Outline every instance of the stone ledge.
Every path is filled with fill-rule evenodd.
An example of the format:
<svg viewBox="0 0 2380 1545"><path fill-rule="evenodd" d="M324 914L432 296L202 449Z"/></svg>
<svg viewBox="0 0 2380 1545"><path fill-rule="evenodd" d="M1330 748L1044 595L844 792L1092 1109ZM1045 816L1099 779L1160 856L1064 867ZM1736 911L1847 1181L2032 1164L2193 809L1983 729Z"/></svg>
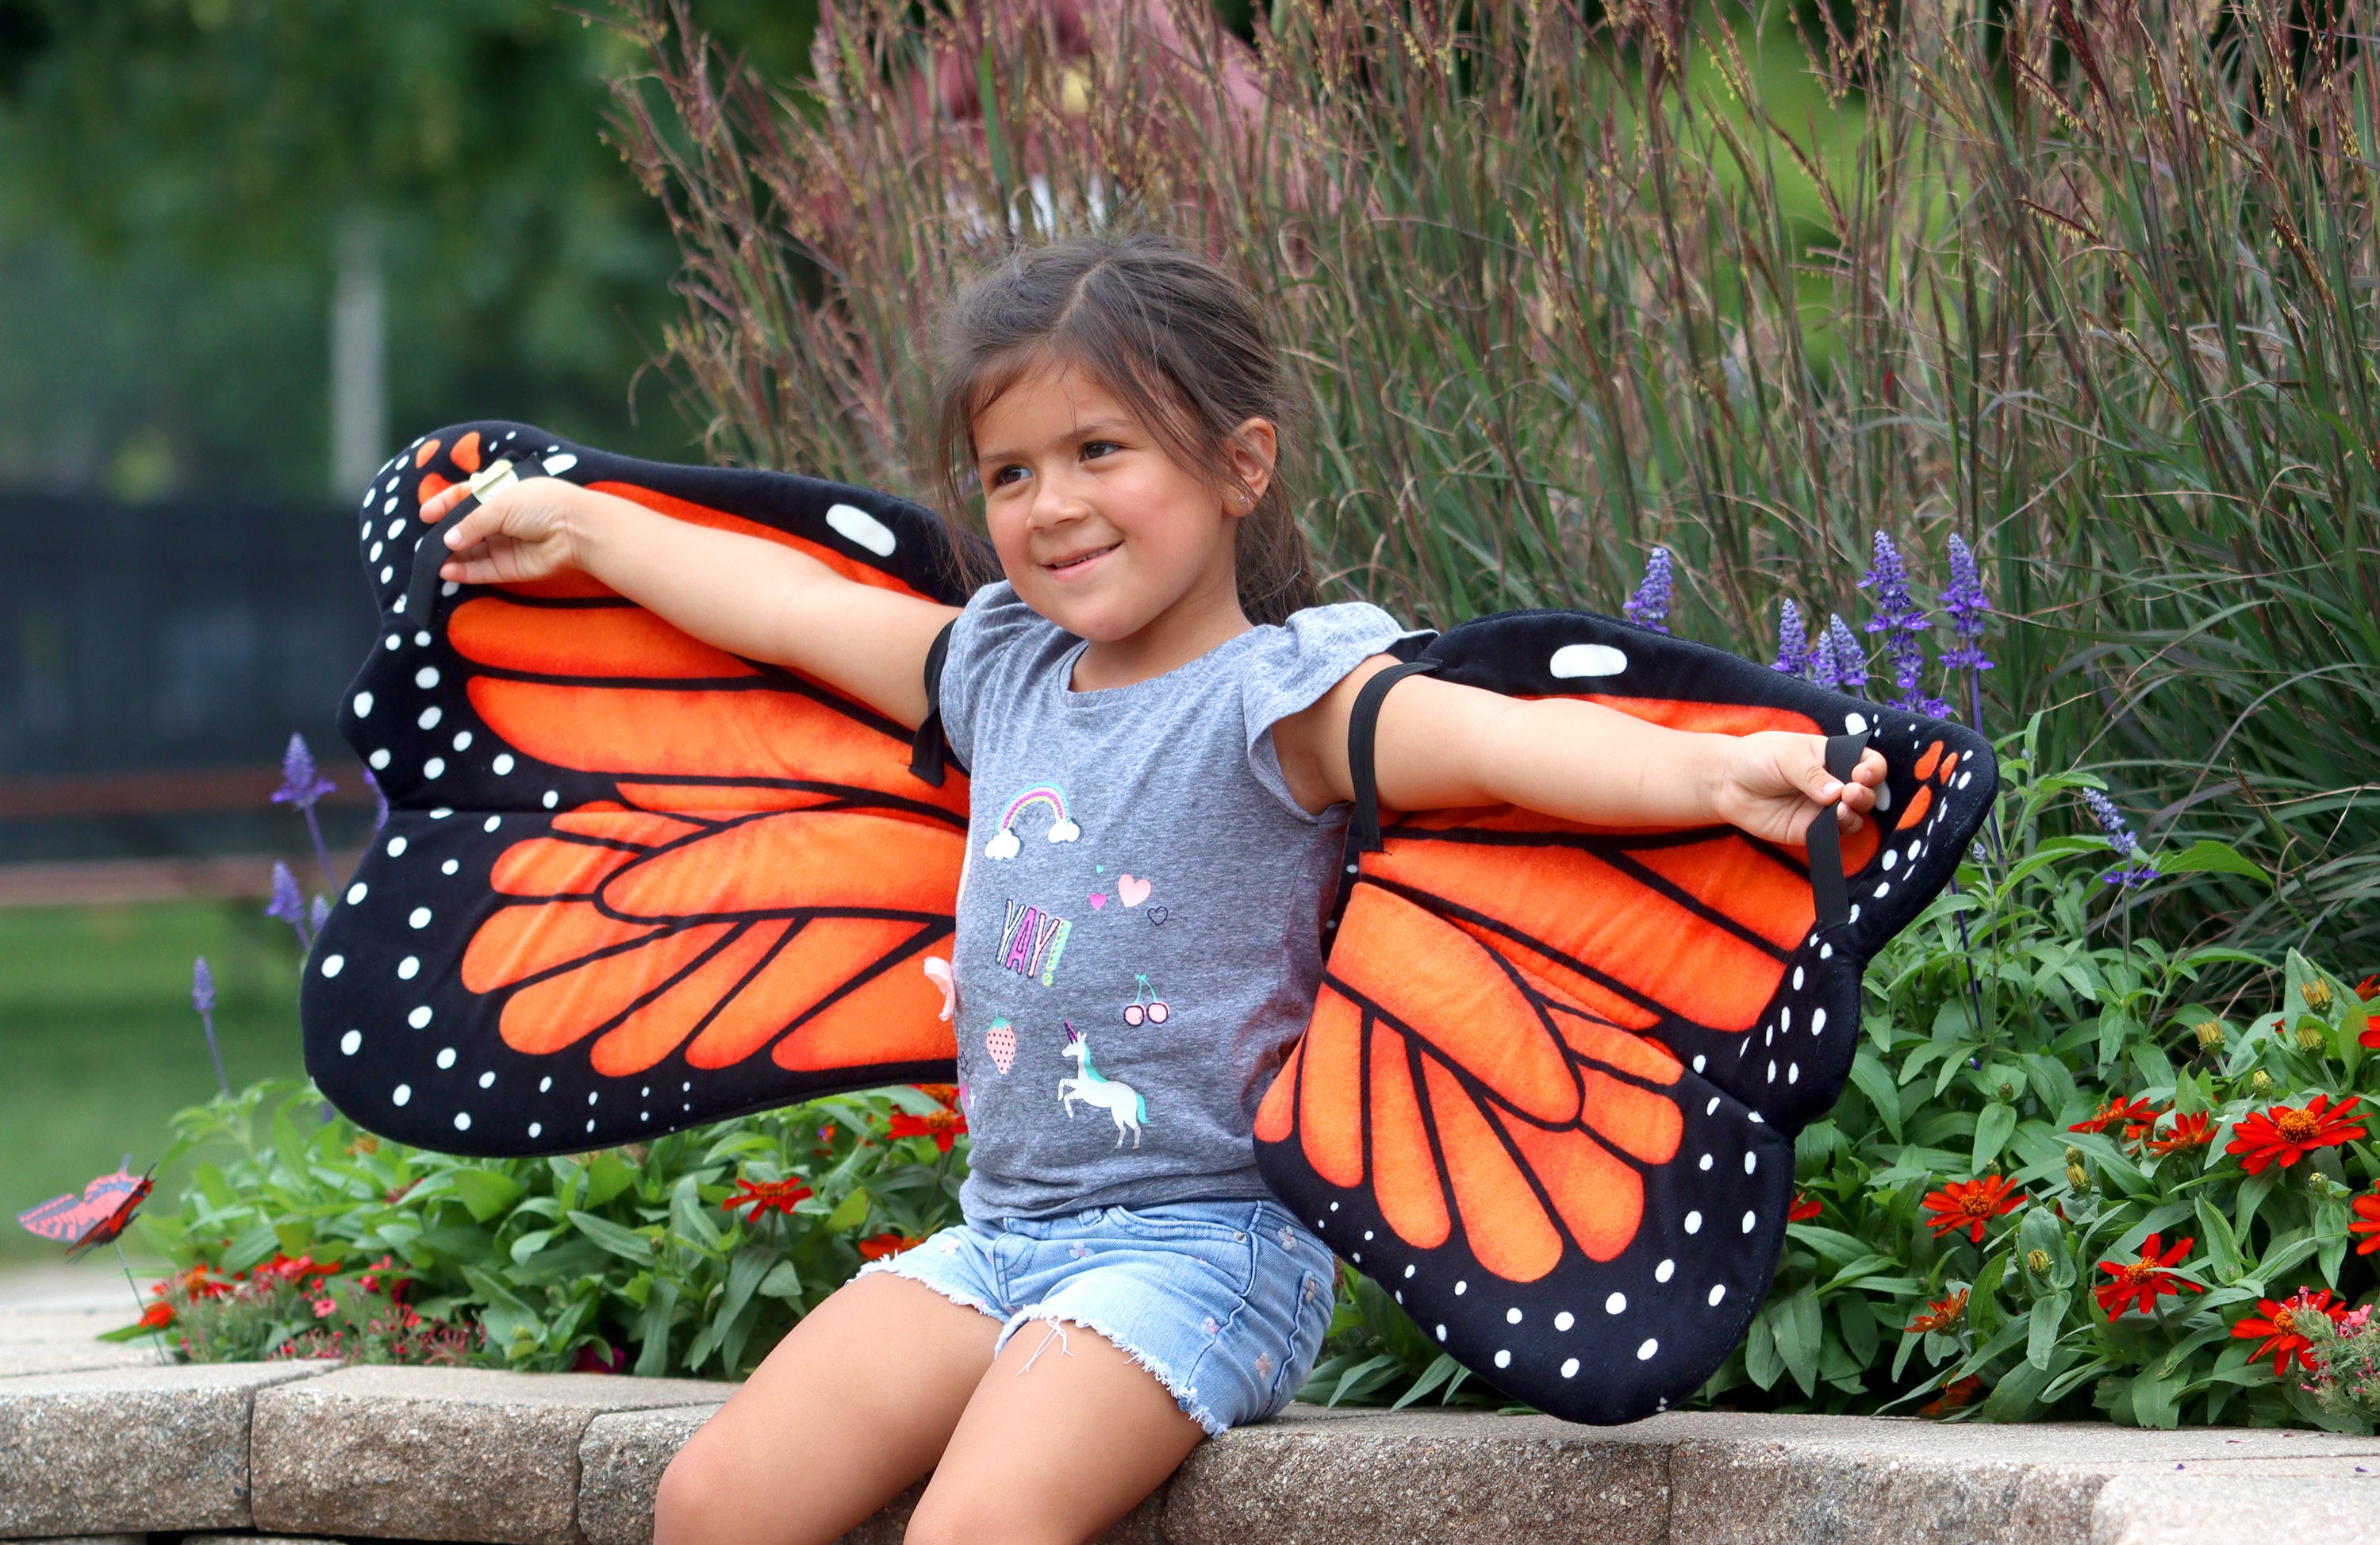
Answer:
<svg viewBox="0 0 2380 1545"><path fill-rule="evenodd" d="M1676 1412L1618 1429L1468 1411L1333 1411L1293 1405L1281 1419L1202 1443L1165 1489L1104 1538L1108 1545L1384 1545L1450 1539L1489 1545L1587 1540L1621 1545L1731 1545L1784 1539L1857 1545L2233 1545L2247 1538L2380 1539L2380 1441L2313 1432L2223 1429L2162 1432L2080 1425L2003 1428L1893 1419ZM653 1494L666 1464L732 1388L706 1381L287 1364L134 1369L0 1379L0 1539L257 1529L285 1538L480 1541L486 1545L649 1545ZM846 1545L892 1545L918 1493L915 1487L847 1538Z"/></svg>
<svg viewBox="0 0 2380 1545"><path fill-rule="evenodd" d="M716 1402L723 1387L698 1381L638 1379L592 1374L536 1375L492 1370L375 1367L349 1369L261 1396L254 1417L253 1459L256 1526L273 1532L480 1541L489 1545L585 1545L578 1526L581 1442L590 1422L607 1413Z"/></svg>
<svg viewBox="0 0 2380 1545"><path fill-rule="evenodd" d="M251 1405L260 1391L319 1376L323 1365L269 1364L137 1368L0 1378L0 1538L106 1535L249 1527Z"/></svg>

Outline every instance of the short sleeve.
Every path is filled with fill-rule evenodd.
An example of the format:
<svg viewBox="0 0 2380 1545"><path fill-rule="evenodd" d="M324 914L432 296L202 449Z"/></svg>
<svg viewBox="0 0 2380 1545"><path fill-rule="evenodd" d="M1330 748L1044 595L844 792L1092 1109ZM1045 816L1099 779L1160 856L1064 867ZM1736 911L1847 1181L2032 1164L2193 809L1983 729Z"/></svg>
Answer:
<svg viewBox="0 0 2380 1545"><path fill-rule="evenodd" d="M962 768L972 767L975 760L975 732L987 702L995 701L1014 675L1014 663L1021 652L1015 646L1038 633L1050 631L1054 627L1021 601L1004 579L980 588L972 595L953 625L942 669L939 698L945 736Z"/></svg>
<svg viewBox="0 0 2380 1545"><path fill-rule="evenodd" d="M1431 639L1430 631L1406 629L1388 613L1368 603L1351 602L1308 608L1294 614L1252 652L1244 668L1242 689L1250 767L1260 784L1289 810L1306 820L1317 819L1292 796L1281 770L1271 731L1275 724L1313 705L1367 658L1389 651L1402 640Z"/></svg>

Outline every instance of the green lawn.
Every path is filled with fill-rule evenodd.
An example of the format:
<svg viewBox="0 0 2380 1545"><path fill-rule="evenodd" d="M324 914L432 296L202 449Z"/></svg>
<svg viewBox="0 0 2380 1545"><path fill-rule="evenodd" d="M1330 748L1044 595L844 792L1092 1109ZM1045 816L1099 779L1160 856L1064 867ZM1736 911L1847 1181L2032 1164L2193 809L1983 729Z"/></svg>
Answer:
<svg viewBox="0 0 2380 1545"><path fill-rule="evenodd" d="M218 997L215 1022L231 1085L303 1071L296 1004L298 961L293 935L244 901L180 903L134 906L0 911L0 1038L7 1072L0 1080L0 1262L45 1258L56 1248L15 1226L13 1214L111 1169L128 1151L137 1170L156 1159L171 1138L166 1120L175 1110L205 1100L215 1089L205 1040L189 998L191 963L203 953L215 971Z"/></svg>

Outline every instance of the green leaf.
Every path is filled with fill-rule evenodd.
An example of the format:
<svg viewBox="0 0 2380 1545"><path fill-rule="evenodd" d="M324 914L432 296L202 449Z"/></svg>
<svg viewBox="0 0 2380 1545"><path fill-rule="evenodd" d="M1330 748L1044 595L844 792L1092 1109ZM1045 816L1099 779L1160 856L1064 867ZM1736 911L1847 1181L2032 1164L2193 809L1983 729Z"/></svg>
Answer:
<svg viewBox="0 0 2380 1545"><path fill-rule="evenodd" d="M2152 860L2159 872L2168 875L2192 872L2216 872L2241 875L2272 887L2277 883L2272 875L2229 845L2214 839L2201 839L2184 850L2155 853Z"/></svg>
<svg viewBox="0 0 2380 1545"><path fill-rule="evenodd" d="M475 1168L460 1168L449 1174L449 1190L465 1206L476 1223L485 1223L507 1212L525 1194L525 1187L512 1177L496 1171Z"/></svg>
<svg viewBox="0 0 2380 1545"><path fill-rule="evenodd" d="M829 1214L823 1225L829 1232L848 1233L862 1225L868 1216L870 1201L868 1191L863 1186L855 1188Z"/></svg>
<svg viewBox="0 0 2380 1545"><path fill-rule="evenodd" d="M1852 1080L1866 1097L1895 1142L1901 1140L1901 1113L1900 1092L1889 1075L1873 1052L1863 1047L1854 1057L1851 1072Z"/></svg>
<svg viewBox="0 0 2380 1545"><path fill-rule="evenodd" d="M2037 1299L2032 1308L2027 1340L2026 1361L2038 1369L2048 1370L2051 1355L2057 1344L2070 1300L2067 1292L2054 1292Z"/></svg>
<svg viewBox="0 0 2380 1545"><path fill-rule="evenodd" d="M571 1223L594 1243L611 1253L641 1266L652 1266L656 1259L652 1242L642 1235L584 1210L573 1210L566 1214Z"/></svg>
<svg viewBox="0 0 2380 1545"><path fill-rule="evenodd" d="M1973 1173L1981 1174L1995 1161L2016 1125L2017 1117L2014 1106L1996 1101L1987 1105L1977 1118L1972 1162Z"/></svg>
<svg viewBox="0 0 2380 1545"><path fill-rule="evenodd" d="M762 1279L755 1290L759 1296L798 1303L802 1296L801 1281L792 1259L779 1259Z"/></svg>

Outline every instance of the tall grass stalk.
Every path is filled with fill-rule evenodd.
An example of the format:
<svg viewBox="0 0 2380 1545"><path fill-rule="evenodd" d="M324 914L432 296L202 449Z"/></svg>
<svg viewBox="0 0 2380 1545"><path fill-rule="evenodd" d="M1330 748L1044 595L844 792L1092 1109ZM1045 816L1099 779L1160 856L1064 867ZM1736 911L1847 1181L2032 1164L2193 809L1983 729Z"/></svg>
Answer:
<svg viewBox="0 0 2380 1545"><path fill-rule="evenodd" d="M1961 0L1856 1L1804 30L1788 13L1717 15L1667 4L1453 6L1424 0L1277 0L1250 48L1214 31L1192 0L1099 5L1062 25L1026 5L844 0L823 6L808 80L767 83L708 47L679 0L635 0L622 14L651 67L621 85L615 137L678 230L686 311L666 338L669 369L709 420L710 455L923 493L929 317L955 279L1022 237L1120 223L1164 225L1231 262L1265 296L1314 407L1303 511L1336 595L1362 595L1431 625L1513 605L1617 606L1655 543L1678 559L1677 629L1765 659L1780 596L1854 616L1872 531L1889 529L1919 576L1947 577L1947 537L1966 538L2004 614L1987 699L1927 683L2005 726L2046 709L2046 758L2094 763L2152 816L2149 841L2216 834L2255 850L2281 882L2207 882L2169 921L2354 957L2380 942L2380 340L2374 246L2380 108L2367 0L2280 8L2265 0L2011 0L1985 17Z"/></svg>

